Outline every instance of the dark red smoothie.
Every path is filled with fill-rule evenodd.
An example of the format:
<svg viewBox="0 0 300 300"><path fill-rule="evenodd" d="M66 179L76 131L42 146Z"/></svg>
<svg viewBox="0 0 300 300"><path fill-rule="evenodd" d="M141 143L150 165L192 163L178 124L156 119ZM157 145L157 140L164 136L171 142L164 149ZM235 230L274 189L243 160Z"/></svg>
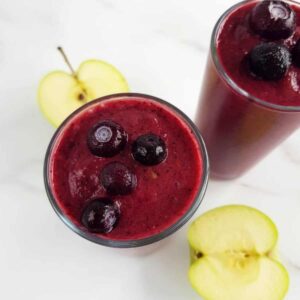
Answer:
<svg viewBox="0 0 300 300"><path fill-rule="evenodd" d="M197 114L196 122L205 140L210 158L212 175L216 178L231 179L240 176L288 137L300 124L300 68L291 62L283 75L279 79L271 76L276 73L272 65L266 66L271 69L264 78L252 73L250 56L252 58L254 48L263 44L272 43L272 46L281 47L292 56L293 50L300 37L300 6L293 2L286 2L293 11L296 19L292 34L288 37L279 39L267 37L254 30L254 26L250 24L256 15L252 11L262 1L246 1L237 5L225 13L216 26L212 37L211 52L209 57ZM278 14L282 13L279 1L268 1L268 9Z"/></svg>
<svg viewBox="0 0 300 300"><path fill-rule="evenodd" d="M104 239L115 240L134 240L146 238L160 233L176 223L179 219L183 217L195 202L207 174L203 153L196 136L186 122L173 110L164 104L136 94L118 96L95 102L73 116L63 127L55 140L50 154L48 166L49 182L52 194L62 214L77 227L84 231L88 231L82 224L81 219L84 208L92 199L104 197L108 197L118 204L120 211L120 217L114 229L107 233L92 233ZM92 154L87 145L87 136L92 127L103 120L110 120L121 125L128 134L128 140L124 149L112 157L99 157ZM136 175L136 187L131 193L123 195L110 195L104 187L100 179L100 175L105 165L111 162L118 162L127 166ZM140 136L149 132L162 138L166 144L167 156L162 162L156 165L144 165L134 159L132 153L132 144Z"/></svg>

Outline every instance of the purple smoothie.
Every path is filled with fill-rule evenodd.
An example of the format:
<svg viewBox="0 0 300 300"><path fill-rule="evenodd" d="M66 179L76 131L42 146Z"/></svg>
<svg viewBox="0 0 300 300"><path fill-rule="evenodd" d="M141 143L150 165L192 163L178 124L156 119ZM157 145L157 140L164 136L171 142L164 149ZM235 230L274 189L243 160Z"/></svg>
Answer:
<svg viewBox="0 0 300 300"><path fill-rule="evenodd" d="M49 157L48 169L50 189L61 214L82 231L88 231L81 222L81 218L84 208L93 198L109 197L120 206L120 217L114 229L108 233L92 233L103 239L122 241L143 239L160 233L173 225L188 212L195 203L207 175L204 154L194 133L184 120L174 111L166 105L139 95L129 95L112 97L102 101L98 101L77 113L65 124L56 138ZM94 125L103 120L111 120L121 125L128 134L128 142L122 151L112 157L98 157L92 154L87 145L87 137L90 130ZM110 195L101 183L100 174L105 166L111 162L118 162L127 166L136 175L136 188L127 195ZM151 166L146 166L135 160L132 155L132 144L140 136L149 132L158 135L165 141L167 148L167 156L161 163Z"/></svg>
<svg viewBox="0 0 300 300"><path fill-rule="evenodd" d="M254 31L250 24L250 15L254 7L261 1L246 1L237 5L224 14L216 26L212 38L211 53L209 57L197 114L196 122L206 142L211 164L211 171L214 178L229 179L235 178L243 174L289 136L300 124L300 68L291 63L281 80L265 80L254 75L249 68L249 55L254 48L262 43L271 42ZM291 36L285 39L270 40L277 45L283 45L292 53L294 47L300 36L300 7L294 2L288 2L295 13L296 19L296 26Z"/></svg>

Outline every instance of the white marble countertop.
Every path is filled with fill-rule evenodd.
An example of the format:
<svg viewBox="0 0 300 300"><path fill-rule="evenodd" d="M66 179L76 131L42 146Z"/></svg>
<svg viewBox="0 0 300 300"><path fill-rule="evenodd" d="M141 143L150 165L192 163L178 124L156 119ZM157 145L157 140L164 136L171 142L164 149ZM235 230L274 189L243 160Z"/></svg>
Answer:
<svg viewBox="0 0 300 300"><path fill-rule="evenodd" d="M190 116L194 116L212 28L218 17L234 0L187 1L167 0L100 0L72 1L64 0L32 1L0 0L0 83L1 107L0 130L1 134L0 151L0 188L1 192L0 211L1 221L0 274L1 280L0 299L58 300L62 299L159 300L200 299L188 284L186 276L189 260L186 238L187 226L154 247L132 250L119 250L102 247L82 239L69 230L56 216L49 203L44 190L42 172L45 151L54 130L45 120L39 111L36 102L37 85L42 76L53 69L66 68L55 48L59 45L63 45L74 65L88 58L99 58L115 64L125 75L133 91L156 95L175 104ZM300 295L300 133L299 131L244 177L232 182L210 182L205 198L197 214L222 204L241 203L256 207L269 215L279 227L281 256L290 273L291 283L287 300L298 300Z"/></svg>

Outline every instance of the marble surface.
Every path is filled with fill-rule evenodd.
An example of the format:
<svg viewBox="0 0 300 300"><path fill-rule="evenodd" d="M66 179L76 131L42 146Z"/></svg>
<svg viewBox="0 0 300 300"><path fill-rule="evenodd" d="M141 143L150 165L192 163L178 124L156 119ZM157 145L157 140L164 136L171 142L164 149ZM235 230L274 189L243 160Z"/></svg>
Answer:
<svg viewBox="0 0 300 300"><path fill-rule="evenodd" d="M153 94L174 103L190 116L194 116L212 28L220 14L236 1L230 0L215 0L205 1L193 0L180 1L174 0L95 0L77 1L59 0L37 1L0 0L0 90L1 96L0 141L0 188L1 192L0 211L1 226L0 269L1 282L0 299L58 300L62 299L159 300L200 299L188 284L186 273L189 259L186 238L187 225L168 239L152 247L132 250L119 250L102 247L82 239L69 230L57 217L50 206L44 190L42 172L45 150L54 131L39 112L36 101L37 86L41 77L52 69L67 69L54 47L63 45L74 65L93 57L106 60L116 65L125 74L133 91ZM196 215L222 204L241 203L256 207L269 215L277 224L280 234L280 253L283 261L289 271L291 279L290 289L286 299L297 300L300 296L300 132L298 131L288 140L245 176L235 181L227 182L210 181L206 196Z"/></svg>

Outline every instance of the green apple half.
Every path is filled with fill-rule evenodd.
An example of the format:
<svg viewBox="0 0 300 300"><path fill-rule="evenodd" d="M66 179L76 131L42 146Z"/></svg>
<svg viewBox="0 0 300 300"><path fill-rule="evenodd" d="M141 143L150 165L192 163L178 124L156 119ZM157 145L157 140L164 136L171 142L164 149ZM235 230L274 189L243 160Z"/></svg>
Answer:
<svg viewBox="0 0 300 300"><path fill-rule="evenodd" d="M54 71L45 76L40 82L38 90L38 100L41 110L49 121L57 128L63 120L75 110L87 102L105 95L124 92L128 92L129 90L128 84L122 74L113 66L103 61L97 60L87 60L80 65L76 73L71 74L61 71Z"/></svg>
<svg viewBox="0 0 300 300"><path fill-rule="evenodd" d="M206 300L280 300L284 298L289 286L289 277L285 268L277 261L274 249L277 243L278 235L277 228L271 219L258 210L245 206L231 205L214 209L197 218L191 225L188 232L188 239L191 251L191 265L189 271L189 279L194 289Z"/></svg>

